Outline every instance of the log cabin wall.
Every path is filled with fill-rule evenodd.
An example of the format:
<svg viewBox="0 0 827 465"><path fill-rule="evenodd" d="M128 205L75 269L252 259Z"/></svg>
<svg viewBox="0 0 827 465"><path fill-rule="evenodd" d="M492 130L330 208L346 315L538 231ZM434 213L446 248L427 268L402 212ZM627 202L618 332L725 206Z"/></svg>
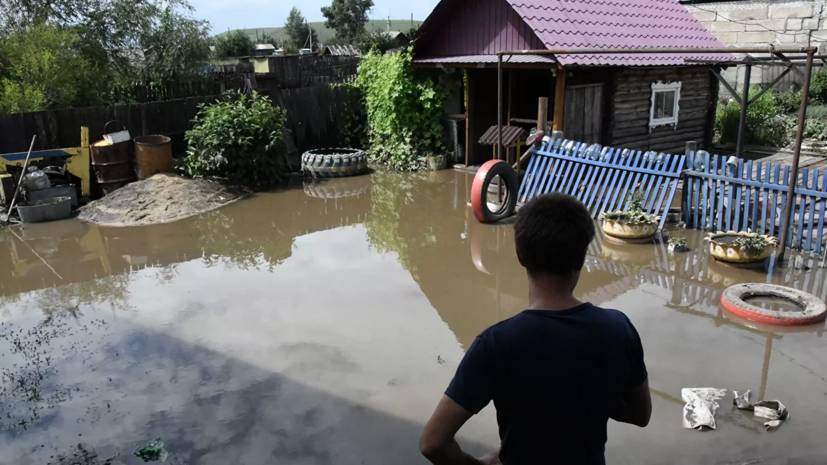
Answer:
<svg viewBox="0 0 827 465"><path fill-rule="evenodd" d="M708 67L700 66L690 67L658 68L624 68L616 71L609 87L609 99L608 122L606 145L617 146L633 149L662 151L672 153L683 153L687 141L695 141L701 146L707 146L711 141L713 128L710 122L714 120L717 95L715 79ZM681 82L678 119L677 126L661 126L649 129L652 84L659 81L668 82Z"/></svg>

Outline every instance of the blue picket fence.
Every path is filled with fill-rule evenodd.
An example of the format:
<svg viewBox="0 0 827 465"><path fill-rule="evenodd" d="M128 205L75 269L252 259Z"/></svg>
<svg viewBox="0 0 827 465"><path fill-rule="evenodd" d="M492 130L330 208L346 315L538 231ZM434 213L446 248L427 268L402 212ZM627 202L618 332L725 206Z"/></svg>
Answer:
<svg viewBox="0 0 827 465"><path fill-rule="evenodd" d="M689 154L683 192L683 221L691 228L714 231L749 231L780 237L791 177L791 167L775 162L757 160L752 161L701 152ZM801 167L796 184L793 209L790 214L790 230L786 246L793 248L821 254L825 247L824 227L827 210L827 169L810 169Z"/></svg>
<svg viewBox="0 0 827 465"><path fill-rule="evenodd" d="M574 196L586 205L592 215L597 218L602 212L628 209L632 194L642 194L644 210L661 216L660 229L665 225L686 160L685 156L608 147L567 140L557 139L542 144L531 158L518 193L518 201L525 202L539 195L551 192L560 192Z"/></svg>

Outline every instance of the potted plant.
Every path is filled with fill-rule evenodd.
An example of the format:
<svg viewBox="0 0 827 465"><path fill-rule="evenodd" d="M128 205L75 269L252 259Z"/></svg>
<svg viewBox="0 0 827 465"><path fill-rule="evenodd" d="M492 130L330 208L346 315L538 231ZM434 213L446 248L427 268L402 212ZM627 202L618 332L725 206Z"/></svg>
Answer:
<svg viewBox="0 0 827 465"><path fill-rule="evenodd" d="M644 211L643 206L643 199L641 195L637 194L632 197L629 210L625 211L619 211L605 212L600 214L601 228L608 237L634 242L645 242L651 240L657 232L661 217Z"/></svg>
<svg viewBox="0 0 827 465"><path fill-rule="evenodd" d="M763 262L771 255L778 243L776 237L750 232L722 232L710 236L709 238L711 255L717 260L728 263L741 264L751 264Z"/></svg>
<svg viewBox="0 0 827 465"><path fill-rule="evenodd" d="M678 253L683 253L688 252L691 250L689 246L687 238L683 237L671 237L668 241L668 251L673 254Z"/></svg>

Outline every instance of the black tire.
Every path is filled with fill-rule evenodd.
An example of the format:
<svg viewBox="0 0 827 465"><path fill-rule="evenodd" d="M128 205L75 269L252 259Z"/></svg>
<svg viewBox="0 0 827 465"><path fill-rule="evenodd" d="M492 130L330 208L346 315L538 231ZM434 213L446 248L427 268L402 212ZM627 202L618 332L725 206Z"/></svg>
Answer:
<svg viewBox="0 0 827 465"><path fill-rule="evenodd" d="M368 163L367 154L362 150L343 148L331 148L329 149L318 149L305 152L302 156L302 170L307 174L315 178L323 178L353 176L363 174L368 171Z"/></svg>
<svg viewBox="0 0 827 465"><path fill-rule="evenodd" d="M482 165L475 176L472 186L471 200L473 212L478 221L485 223L494 223L513 215L516 207L519 184L516 172L508 163L500 160L492 160ZM498 210L492 211L487 201L489 186L498 175L505 185L506 193L505 200Z"/></svg>

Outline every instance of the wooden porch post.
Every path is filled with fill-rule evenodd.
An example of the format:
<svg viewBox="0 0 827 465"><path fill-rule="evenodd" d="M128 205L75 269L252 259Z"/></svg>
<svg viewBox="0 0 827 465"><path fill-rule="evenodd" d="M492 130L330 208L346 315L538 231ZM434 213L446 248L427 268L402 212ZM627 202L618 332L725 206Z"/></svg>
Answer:
<svg viewBox="0 0 827 465"><path fill-rule="evenodd" d="M553 119L553 131L564 131L565 104L566 75L565 71L560 65L557 68L555 83L555 93Z"/></svg>
<svg viewBox="0 0 827 465"><path fill-rule="evenodd" d="M471 97L472 73L467 70L464 70L465 91L464 94L466 115L465 122L465 167L470 166L471 144L472 143L471 136L471 121L473 113L473 101Z"/></svg>

